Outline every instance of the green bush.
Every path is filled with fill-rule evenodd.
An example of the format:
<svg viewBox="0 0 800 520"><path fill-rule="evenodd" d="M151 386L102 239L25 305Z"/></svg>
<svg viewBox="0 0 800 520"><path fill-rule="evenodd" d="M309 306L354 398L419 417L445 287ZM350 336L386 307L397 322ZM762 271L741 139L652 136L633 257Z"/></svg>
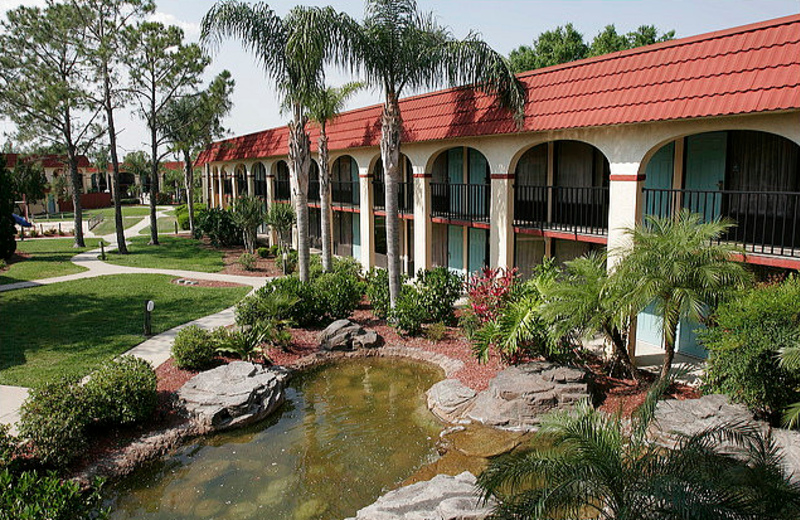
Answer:
<svg viewBox="0 0 800 520"><path fill-rule="evenodd" d="M224 247L242 244L242 230L234 222L231 212L227 210L219 208L211 208L197 212L196 232L200 235L204 235L208 237L214 247Z"/></svg>
<svg viewBox="0 0 800 520"><path fill-rule="evenodd" d="M416 284L419 295L419 302L427 313L426 322L451 322L454 316L453 312L455 303L462 293L463 287L462 277L445 267L437 267L431 270L418 270Z"/></svg>
<svg viewBox="0 0 800 520"><path fill-rule="evenodd" d="M0 520L100 520L108 518L110 511L101 509L103 498L101 492L102 480L95 480L88 490L82 490L78 482L61 478L53 472L41 476L37 471L27 471L17 474L5 468L0 474Z"/></svg>
<svg viewBox="0 0 800 520"><path fill-rule="evenodd" d="M346 275L360 279L362 275L362 266L360 262L354 258L350 257L341 257L343 258L334 257L332 265L332 272Z"/></svg>
<svg viewBox="0 0 800 520"><path fill-rule="evenodd" d="M264 291L275 291L297 301L291 308L289 319L298 326L303 327L313 326L321 324L324 320L325 313L324 304L317 296L316 286L312 283L302 283L297 276L286 276L274 280L265 286Z"/></svg>
<svg viewBox="0 0 800 520"><path fill-rule="evenodd" d="M324 313L329 320L345 319L351 316L358 306L363 298L365 289L364 284L361 280L345 270L322 274L313 280L314 291Z"/></svg>
<svg viewBox="0 0 800 520"><path fill-rule="evenodd" d="M10 425L4 424L0 424L0 469L6 468L12 465L12 463L16 456L17 450L17 439L10 434Z"/></svg>
<svg viewBox="0 0 800 520"><path fill-rule="evenodd" d="M124 198L119 202L123 205L136 205L140 204L140 199L138 198Z"/></svg>
<svg viewBox="0 0 800 520"><path fill-rule="evenodd" d="M176 219L181 230L190 230L188 205L182 204L176 207L174 211ZM196 220L199 213L207 209L206 205L202 203L195 203L193 206Z"/></svg>
<svg viewBox="0 0 800 520"><path fill-rule="evenodd" d="M84 395L89 416L99 424L112 425L125 425L143 421L151 416L157 404L157 380L154 369L147 361L131 356L123 356L117 359L107 361L91 374L90 378L84 386Z"/></svg>
<svg viewBox="0 0 800 520"><path fill-rule="evenodd" d="M425 329L424 334L427 339L432 342L440 342L446 337L447 333L447 328L445 324L441 322L438 322L431 324Z"/></svg>
<svg viewBox="0 0 800 520"><path fill-rule="evenodd" d="M404 334L411 336L419 335L422 329L422 325L427 317L427 312L424 306L420 302L420 294L413 286L403 285L400 297L396 302L395 307L389 311L388 319L391 324Z"/></svg>
<svg viewBox="0 0 800 520"><path fill-rule="evenodd" d="M257 253L260 258L268 258L270 255L270 249L266 247L261 247L257 248Z"/></svg>
<svg viewBox="0 0 800 520"><path fill-rule="evenodd" d="M778 353L780 349L795 344L798 340L798 326L800 322L800 278L793 275L780 284L761 285L743 292L738 297L720 305L713 315L708 329L699 335L700 340L710 353L704 380L704 390L725 394L735 401L746 404L753 411L774 418L786 406L800 399L800 374L788 370L779 364Z"/></svg>
<svg viewBox="0 0 800 520"><path fill-rule="evenodd" d="M366 276L367 285L366 289L366 293L372 307L373 313L376 317L383 319L387 318L390 306L389 281L388 270L373 267L368 272Z"/></svg>
<svg viewBox="0 0 800 520"><path fill-rule="evenodd" d="M177 367L185 369L201 369L206 367L211 363L215 356L215 346L208 332L196 325L191 325L180 330L177 334L172 347L172 356Z"/></svg>
<svg viewBox="0 0 800 520"><path fill-rule="evenodd" d="M293 308L298 302L298 298L287 292L275 290L275 285L269 284L240 301L236 306L235 312L237 324L241 326L255 326L259 321L272 320L284 325L290 325L294 317Z"/></svg>
<svg viewBox="0 0 800 520"><path fill-rule="evenodd" d="M86 446L85 429L88 420L84 404L84 390L73 380L64 380L48 384L40 388L31 390L29 397L22 405L19 429L21 437L32 442L34 456L44 464L59 467L65 466Z"/></svg>
<svg viewBox="0 0 800 520"><path fill-rule="evenodd" d="M246 253L241 254L237 261L241 265L243 269L247 271L251 271L255 268L257 257L250 253L244 252Z"/></svg>

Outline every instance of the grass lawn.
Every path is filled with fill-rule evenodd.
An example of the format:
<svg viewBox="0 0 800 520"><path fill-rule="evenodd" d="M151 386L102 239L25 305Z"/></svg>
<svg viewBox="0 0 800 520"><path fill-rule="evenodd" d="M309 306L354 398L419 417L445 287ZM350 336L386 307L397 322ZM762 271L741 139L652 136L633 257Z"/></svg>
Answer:
<svg viewBox="0 0 800 520"><path fill-rule="evenodd" d="M85 267L79 266L69 261L73 256L84 251L98 248L100 239L92 238L85 238L86 248L73 248L74 238L60 238L58 239L31 239L17 242L17 251L30 254L33 256L10 265L8 270L0 273L0 285L18 282L55 277L86 271Z"/></svg>
<svg viewBox="0 0 800 520"><path fill-rule="evenodd" d="M249 287L219 288L187 287L169 283L172 277L164 275L141 275L127 274L100 277L0 293L0 370L0 384L38 387L61 376L82 377L101 362L125 352L145 339L142 335L144 302L152 299L155 303L152 327L156 334L178 325L219 311L236 303L249 291Z"/></svg>
<svg viewBox="0 0 800 520"><path fill-rule="evenodd" d="M223 253L205 246L200 241L186 237L160 236L160 246L148 245L149 237L144 236L132 238L128 256L115 253L107 254L107 262L114 264L136 267L146 267L166 269L180 269L205 272L219 272L224 268Z"/></svg>
<svg viewBox="0 0 800 520"><path fill-rule="evenodd" d="M175 232L176 217L160 217L157 221L158 230L159 234L166 233L166 234ZM148 225L139 231L139 235L145 235L149 236L150 232L151 226Z"/></svg>
<svg viewBox="0 0 800 520"><path fill-rule="evenodd" d="M95 228L91 231L96 235L107 235L115 232L115 228L114 207L95 210L91 210L90 218L98 214L104 215L104 220ZM136 224L149 215L149 206L122 206L123 220L123 225L125 229L129 228Z"/></svg>

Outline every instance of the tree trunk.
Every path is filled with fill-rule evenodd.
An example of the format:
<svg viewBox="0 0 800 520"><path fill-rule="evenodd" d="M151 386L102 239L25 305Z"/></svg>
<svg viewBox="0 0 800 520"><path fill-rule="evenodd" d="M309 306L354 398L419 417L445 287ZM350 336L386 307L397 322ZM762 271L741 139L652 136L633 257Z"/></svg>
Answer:
<svg viewBox="0 0 800 520"><path fill-rule="evenodd" d="M401 293L400 247L399 234L400 228L398 190L398 183L402 181L401 177L402 173L400 148L401 144L402 122L398 100L394 94L389 93L384 106L381 119L382 132L380 144L382 161L384 170L385 202L387 245L387 264L389 279L390 305L393 309Z"/></svg>
<svg viewBox="0 0 800 520"><path fill-rule="evenodd" d="M156 200L158 197L159 188L158 169L158 147L156 121L155 107L153 102L150 128L151 136L151 171L150 194L150 210L151 236L150 245L159 245L156 209Z"/></svg>
<svg viewBox="0 0 800 520"><path fill-rule="evenodd" d="M84 235L82 227L82 210L81 201L82 185L80 176L78 171L77 156L75 147L70 145L68 148L68 164L70 172L70 181L72 185L72 194L74 218L74 247L79 248L85 247Z"/></svg>
<svg viewBox="0 0 800 520"><path fill-rule="evenodd" d="M194 194L193 183L193 169L190 152L188 149L184 149L185 176L187 204L189 223L189 228L193 237L194 235L194 205L193 198Z"/></svg>
<svg viewBox="0 0 800 520"><path fill-rule="evenodd" d="M637 381L639 380L637 368L633 364L628 352L626 342L624 337L616 327L611 326L608 334L611 340L614 351L614 364L620 364L627 375Z"/></svg>
<svg viewBox="0 0 800 520"><path fill-rule="evenodd" d="M665 351L663 364L659 380L664 381L669 378L673 360L675 355L675 343L677 334L678 322L676 319L674 323L667 323L667 319L663 319L663 330ZM666 315L668 311L669 302L665 302L664 307L664 314Z"/></svg>
<svg viewBox="0 0 800 520"><path fill-rule="evenodd" d="M106 114L108 127L109 143L112 167L112 196L114 209L115 227L119 254L128 254L127 246L125 241L124 226L121 203L119 162L117 152L117 145L111 93L110 79L107 67L104 67L104 97Z"/></svg>
<svg viewBox="0 0 800 520"><path fill-rule="evenodd" d="M328 272L332 270L332 245L331 241L330 204L329 190L330 182L329 157L328 154L328 143L325 125L322 123L318 143L319 149L320 165L319 184L320 188L321 216L322 261L323 271Z"/></svg>
<svg viewBox="0 0 800 520"><path fill-rule="evenodd" d="M298 269L299 277L302 282L309 282L309 273L310 253L309 249L307 191L310 167L310 138L305 129L306 123L306 118L300 105L295 104L293 108L294 117L289 126L289 162L291 170L291 180L298 232Z"/></svg>

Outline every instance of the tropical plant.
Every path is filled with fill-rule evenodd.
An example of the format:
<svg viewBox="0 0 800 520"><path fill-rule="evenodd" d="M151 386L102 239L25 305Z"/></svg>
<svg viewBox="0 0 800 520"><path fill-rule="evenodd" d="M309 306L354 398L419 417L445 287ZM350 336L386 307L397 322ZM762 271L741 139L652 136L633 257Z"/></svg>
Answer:
<svg viewBox="0 0 800 520"><path fill-rule="evenodd" d="M609 415L592 408L589 403L583 402L570 411L563 411L544 417L532 448L493 460L477 480L484 498L497 501L493 517L501 519L524 518L536 519L571 518L615 520L686 519L792 519L800 516L800 486L792 482L783 465L784 456L771 437L757 427L738 424L725 424L680 437L672 450L650 442L647 432L653 420L658 397L666 387L666 382L660 382L649 393L644 404L635 411L630 423L619 414Z"/></svg>
<svg viewBox="0 0 800 520"><path fill-rule="evenodd" d="M483 269L469 276L466 283L466 289L469 307L472 313L481 324L496 318L511 296L514 285L519 281L517 268L509 269L484 267Z"/></svg>
<svg viewBox="0 0 800 520"><path fill-rule="evenodd" d="M214 247L224 247L241 244L243 235L242 231L236 224L232 213L230 210L219 208L210 208L199 212L196 226L195 235L200 236L204 235L208 237Z"/></svg>
<svg viewBox="0 0 800 520"><path fill-rule="evenodd" d="M268 360L263 344L278 345L283 346L289 342L292 336L285 337L289 334L271 320L260 320L253 325L244 327L240 330L232 330L221 326L212 332L211 337L217 353L225 355L232 355L244 360L251 361L261 358Z"/></svg>
<svg viewBox="0 0 800 520"><path fill-rule="evenodd" d="M553 331L552 335L559 338L573 333L583 338L601 334L613 349L610 372L614 375L637 378L638 374L628 354L627 347L627 334L630 318L625 312L619 312L625 308L620 299L622 294L615 284L616 278L609 276L606 266L606 255L593 252L566 263L564 275L548 287L544 294L545 302L541 309L541 314Z"/></svg>
<svg viewBox="0 0 800 520"><path fill-rule="evenodd" d="M104 496L101 491L103 483L102 479L93 479L87 487L74 480L60 478L54 471L44 474L34 470L16 473L4 468L0 473L0 520L103 520L109 518L111 508L103 507Z"/></svg>
<svg viewBox="0 0 800 520"><path fill-rule="evenodd" d="M422 330L422 326L428 316L426 309L420 302L420 295L418 290L415 286L403 285L401 296L394 307L389 308L387 317L390 324L406 335L411 336L418 336Z"/></svg>
<svg viewBox="0 0 800 520"><path fill-rule="evenodd" d="M176 26L166 26L160 22L146 21L125 28L121 40L124 44L123 57L129 72L129 90L138 105L138 113L145 122L149 131L151 167L150 172L150 215L151 245L159 245L156 206L159 196L159 164L163 156L160 146L169 140L163 126L164 114L172 101L185 95L196 87L206 66L210 61L197 44L185 44L183 30Z"/></svg>
<svg viewBox="0 0 800 520"><path fill-rule="evenodd" d="M86 401L86 409L92 420L100 424L113 425L125 425L140 422L150 417L156 407L158 395L156 374L150 362L128 355L107 361L92 372L91 376L84 386L84 397Z"/></svg>
<svg viewBox="0 0 800 520"><path fill-rule="evenodd" d="M783 348L780 353L780 360L781 366L785 369L800 375L800 343L797 343ZM790 405L785 409L783 419L784 425L788 428L797 428L800 424L800 400Z"/></svg>
<svg viewBox="0 0 800 520"><path fill-rule="evenodd" d="M398 190L402 177L401 143L404 132L399 100L404 91L439 87L443 85L472 85L488 93L499 97L501 104L512 109L515 116L521 121L525 98L524 90L502 56L494 50L474 32L460 40L454 37L449 29L439 24L431 13L419 12L416 0L366 0L365 17L360 24L345 15L336 16L324 31L332 43L329 47L337 62L349 63L358 70L366 85L381 90L384 99L381 120L381 156L385 174L386 226L390 303L393 307L400 295L401 288L399 204Z"/></svg>
<svg viewBox="0 0 800 520"><path fill-rule="evenodd" d="M283 262L283 273L288 275L285 254L288 246L290 233L296 221L296 215L292 206L288 204L282 204L272 203L265 217L264 222L277 234L279 243L279 253L281 254Z"/></svg>
<svg viewBox="0 0 800 520"><path fill-rule="evenodd" d="M313 92L308 103L308 115L311 120L317 123L320 129L318 144L320 169L319 174L321 209L321 217L322 263L323 271L328 272L332 267L332 253L329 192L330 184L330 169L328 148L327 125L333 121L343 109L349 98L364 85L355 82L346 84L340 87L328 87L322 86Z"/></svg>
<svg viewBox="0 0 800 520"><path fill-rule="evenodd" d="M247 252L251 255L255 253L255 249L258 227L264 223L266 214L264 204L262 200L254 196L244 196L238 198L234 203L232 209L232 218L235 225L241 229L245 248Z"/></svg>
<svg viewBox="0 0 800 520"><path fill-rule="evenodd" d="M443 266L439 266L429 270L419 270L414 284L417 290L418 302L423 308L426 314L425 321L430 323L437 322L449 322L454 320L454 304L461 295L463 290L463 281L460 275Z"/></svg>
<svg viewBox="0 0 800 520"><path fill-rule="evenodd" d="M623 311L634 317L653 302L657 313L661 318L665 353L661 374L662 381L668 377L674 357L678 325L681 319L702 322L709 311L732 290L742 286L748 278L748 273L742 264L732 260L738 249L719 240L733 224L729 221L716 219L705 223L702 216L683 209L677 215L663 217L647 215L644 224L626 231L630 244L619 251L623 258L615 270L615 277L622 283L620 301L628 305Z"/></svg>

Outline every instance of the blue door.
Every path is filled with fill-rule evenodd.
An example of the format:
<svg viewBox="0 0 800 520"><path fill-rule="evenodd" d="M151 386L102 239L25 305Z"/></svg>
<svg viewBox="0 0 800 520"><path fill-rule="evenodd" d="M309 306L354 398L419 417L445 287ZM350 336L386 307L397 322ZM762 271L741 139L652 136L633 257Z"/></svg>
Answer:
<svg viewBox="0 0 800 520"><path fill-rule="evenodd" d="M487 182L486 176L487 168L487 162L484 156L478 151L470 148L468 152L469 180L469 184L486 186ZM471 215L488 216L488 205L486 187L470 191L469 210Z"/></svg>
<svg viewBox="0 0 800 520"><path fill-rule="evenodd" d="M697 190L711 192L720 191L724 186L727 145L727 132L714 132L687 137L686 142L686 166L684 174L684 189L689 190ZM693 213L701 213L708 222L721 215L721 197L713 192L703 194L684 194L683 207L689 207Z"/></svg>
<svg viewBox="0 0 800 520"><path fill-rule="evenodd" d="M682 320L679 325L678 330L678 336L677 351L684 354L703 359L707 358L707 351L698 341L696 331L705 329L705 326L692 320Z"/></svg>
<svg viewBox="0 0 800 520"><path fill-rule="evenodd" d="M671 190L673 183L674 161L674 149L675 147L674 142L664 146L654 154L648 163L646 170L645 188L655 190ZM671 198L668 192L657 191L649 195L646 201L645 214L661 216L665 216L671 214Z"/></svg>
<svg viewBox="0 0 800 520"><path fill-rule="evenodd" d="M461 275L464 275L464 266L463 255L464 251L463 234L464 228L461 226L448 225L448 265L449 269Z"/></svg>
<svg viewBox="0 0 800 520"><path fill-rule="evenodd" d="M352 213L352 238L353 236L352 255L354 259L361 260L360 249L360 214L356 213Z"/></svg>
<svg viewBox="0 0 800 520"><path fill-rule="evenodd" d="M486 250L488 238L488 233L486 229L469 228L468 243L468 262L469 274L474 273L487 265Z"/></svg>
<svg viewBox="0 0 800 520"><path fill-rule="evenodd" d="M642 341L658 347L663 348L663 342L662 319L656 314L655 307L655 301L645 308L637 317L637 341Z"/></svg>
<svg viewBox="0 0 800 520"><path fill-rule="evenodd" d="M47 212L52 214L57 212L56 203L54 195L48 193L47 198Z"/></svg>
<svg viewBox="0 0 800 520"><path fill-rule="evenodd" d="M459 188L452 185L460 185L464 183L463 168L463 149L459 147L448 150L447 154L448 174L448 181L451 185L450 189L450 213L459 213L462 207L461 202L462 193Z"/></svg>

